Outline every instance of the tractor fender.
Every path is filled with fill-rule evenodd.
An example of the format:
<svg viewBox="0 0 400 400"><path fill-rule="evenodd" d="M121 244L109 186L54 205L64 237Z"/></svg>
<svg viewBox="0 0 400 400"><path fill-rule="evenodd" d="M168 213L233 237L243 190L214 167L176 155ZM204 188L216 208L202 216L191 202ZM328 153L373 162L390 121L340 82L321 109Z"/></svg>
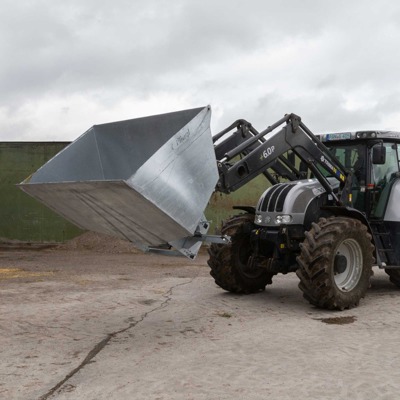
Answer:
<svg viewBox="0 0 400 400"><path fill-rule="evenodd" d="M235 210L241 210L246 212L247 213L255 215L256 211L256 207L250 206L246 206L236 205L232 207Z"/></svg>

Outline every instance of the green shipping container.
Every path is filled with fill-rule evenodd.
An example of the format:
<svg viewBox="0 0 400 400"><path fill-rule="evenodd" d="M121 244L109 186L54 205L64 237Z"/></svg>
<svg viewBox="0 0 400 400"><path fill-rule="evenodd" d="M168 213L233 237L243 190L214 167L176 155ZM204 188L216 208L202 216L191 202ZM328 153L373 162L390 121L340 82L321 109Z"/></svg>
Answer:
<svg viewBox="0 0 400 400"><path fill-rule="evenodd" d="M79 228L68 222L20 190L16 185L25 179L66 146L69 142L1 142L0 147L0 240L17 240L25 242L64 242L83 232Z"/></svg>

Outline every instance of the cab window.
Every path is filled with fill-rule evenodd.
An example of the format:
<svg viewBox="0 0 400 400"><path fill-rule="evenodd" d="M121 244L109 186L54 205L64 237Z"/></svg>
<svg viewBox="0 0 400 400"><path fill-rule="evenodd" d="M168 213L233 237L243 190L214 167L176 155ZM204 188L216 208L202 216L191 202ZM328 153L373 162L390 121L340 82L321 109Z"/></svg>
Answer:
<svg viewBox="0 0 400 400"><path fill-rule="evenodd" d="M372 164L371 178L371 182L373 185L374 189L372 193L372 211L371 216L380 219L384 218L384 216L392 185L397 177L396 175L399 171L399 167L398 144L384 143L386 150L386 156L385 163L381 165L377 164Z"/></svg>

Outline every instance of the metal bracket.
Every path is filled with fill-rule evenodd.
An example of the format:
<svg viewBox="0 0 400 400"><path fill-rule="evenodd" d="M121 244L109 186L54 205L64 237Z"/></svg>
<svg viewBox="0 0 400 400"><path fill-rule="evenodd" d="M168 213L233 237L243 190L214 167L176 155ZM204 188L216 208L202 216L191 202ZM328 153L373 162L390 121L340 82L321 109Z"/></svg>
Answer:
<svg viewBox="0 0 400 400"><path fill-rule="evenodd" d="M146 249L146 252L149 253L161 255L177 257L184 257L184 254L176 250L172 250L172 246L170 249L166 248L165 248L150 247Z"/></svg>
<svg viewBox="0 0 400 400"><path fill-rule="evenodd" d="M169 256L180 257L185 256L193 260L197 254L198 249L195 250L193 249L196 244L207 242L207 243L226 244L230 244L231 240L229 236L208 235L196 234L198 235L188 237L183 239L183 245L177 250L173 250L173 246L167 247L148 247L145 252L156 254ZM187 245L187 242L191 243L189 248L185 248L184 245Z"/></svg>
<svg viewBox="0 0 400 400"><path fill-rule="evenodd" d="M231 243L231 239L230 236L224 235L202 235L198 236L195 236L196 239L197 237L200 241L209 243L224 244L229 244Z"/></svg>
<svg viewBox="0 0 400 400"><path fill-rule="evenodd" d="M292 133L296 133L296 132L300 125L301 119L301 117L297 116L298 115L292 113L291 115L290 113L290 117L289 121L292 129Z"/></svg>
<svg viewBox="0 0 400 400"><path fill-rule="evenodd" d="M206 235L210 225L203 214L203 217L200 221L193 235L184 237L170 242L158 247L151 246L146 248L146 252L172 256L185 256L190 259L194 259L200 249L202 243L206 242L210 243L225 244L230 244L231 242L229 236L215 235Z"/></svg>

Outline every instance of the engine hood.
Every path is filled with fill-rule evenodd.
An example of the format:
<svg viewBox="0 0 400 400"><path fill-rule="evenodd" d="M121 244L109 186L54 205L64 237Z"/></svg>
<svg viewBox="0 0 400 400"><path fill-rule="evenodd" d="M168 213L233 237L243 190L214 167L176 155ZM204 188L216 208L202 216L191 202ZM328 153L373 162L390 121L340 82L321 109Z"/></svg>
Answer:
<svg viewBox="0 0 400 400"><path fill-rule="evenodd" d="M326 191L316 178L292 182L276 184L266 190L260 198L256 210L255 223L260 226L274 227L278 227L282 225L294 224L303 225L307 208L313 200L322 196L327 196ZM334 190L339 188L339 182L334 178L327 178Z"/></svg>

